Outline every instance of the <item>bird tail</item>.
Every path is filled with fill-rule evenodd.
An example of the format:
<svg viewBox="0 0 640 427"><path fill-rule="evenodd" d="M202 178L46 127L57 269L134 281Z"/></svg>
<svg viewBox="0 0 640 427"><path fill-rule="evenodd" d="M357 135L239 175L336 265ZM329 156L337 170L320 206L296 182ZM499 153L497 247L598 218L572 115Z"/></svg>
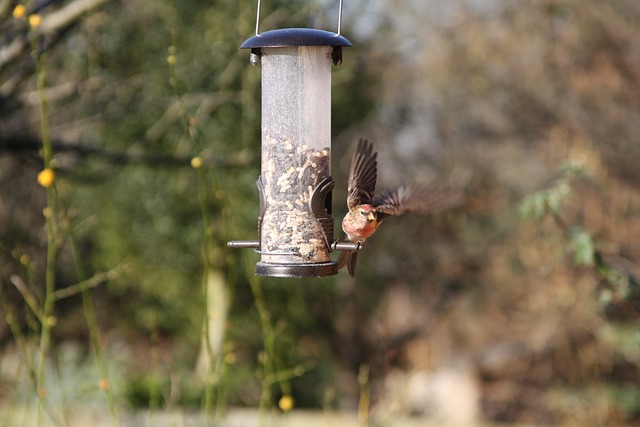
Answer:
<svg viewBox="0 0 640 427"><path fill-rule="evenodd" d="M356 268L358 256L358 251L341 251L337 259L338 269L342 269L346 264L347 270L349 275L354 279L356 278Z"/></svg>

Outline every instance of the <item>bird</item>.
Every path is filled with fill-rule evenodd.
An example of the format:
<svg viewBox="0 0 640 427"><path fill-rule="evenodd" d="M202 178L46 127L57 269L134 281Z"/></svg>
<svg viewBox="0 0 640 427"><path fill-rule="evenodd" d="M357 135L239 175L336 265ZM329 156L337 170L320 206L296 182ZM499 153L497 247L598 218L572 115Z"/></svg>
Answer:
<svg viewBox="0 0 640 427"><path fill-rule="evenodd" d="M453 188L438 186L422 188L414 186L404 185L375 194L375 190L377 179L377 152L373 151L373 144L366 139L361 138L358 143L353 155L349 173L347 193L347 203L348 211L342 221L342 229L346 235L346 242L363 244L365 240L373 235L383 221L391 216L398 216L408 213L426 213L446 209L460 204L462 200L462 191ZM348 273L352 278L356 279L356 268L359 251L345 250L340 252L337 261L338 269L347 268Z"/></svg>

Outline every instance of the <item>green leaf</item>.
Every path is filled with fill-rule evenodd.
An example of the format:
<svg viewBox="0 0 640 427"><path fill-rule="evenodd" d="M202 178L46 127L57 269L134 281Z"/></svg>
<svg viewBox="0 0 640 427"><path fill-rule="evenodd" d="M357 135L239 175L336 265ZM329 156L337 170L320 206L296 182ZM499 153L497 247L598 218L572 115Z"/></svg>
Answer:
<svg viewBox="0 0 640 427"><path fill-rule="evenodd" d="M546 196L545 191L541 191L530 195L524 198L519 205L518 209L521 216L526 219L541 219L545 215L546 209Z"/></svg>
<svg viewBox="0 0 640 427"><path fill-rule="evenodd" d="M560 180L557 184L548 191L546 195L546 203L549 208L553 213L559 214L563 206L565 201L570 194L571 190L569 183L565 180Z"/></svg>
<svg viewBox="0 0 640 427"><path fill-rule="evenodd" d="M570 233L570 240L569 249L573 252L573 256L575 264L589 266L593 265L594 261L594 245L592 236L578 227L574 227Z"/></svg>

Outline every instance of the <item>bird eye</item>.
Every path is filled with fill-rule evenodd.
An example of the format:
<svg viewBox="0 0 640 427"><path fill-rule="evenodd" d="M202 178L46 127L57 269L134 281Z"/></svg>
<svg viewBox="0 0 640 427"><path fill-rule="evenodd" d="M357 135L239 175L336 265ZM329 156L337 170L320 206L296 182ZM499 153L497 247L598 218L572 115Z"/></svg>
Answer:
<svg viewBox="0 0 640 427"><path fill-rule="evenodd" d="M361 215L366 216L367 214L364 210L360 210Z"/></svg>

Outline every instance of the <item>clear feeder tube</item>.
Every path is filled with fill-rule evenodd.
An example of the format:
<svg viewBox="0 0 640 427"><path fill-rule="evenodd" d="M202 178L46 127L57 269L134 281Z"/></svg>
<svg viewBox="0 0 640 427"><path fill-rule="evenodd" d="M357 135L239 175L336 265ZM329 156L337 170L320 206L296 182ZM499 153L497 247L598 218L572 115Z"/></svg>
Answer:
<svg viewBox="0 0 640 427"><path fill-rule="evenodd" d="M260 250L262 263L291 264L324 263L331 261L326 232L314 213L310 202L319 185L330 176L331 118L331 46L293 46L291 47L263 48L261 54L262 78L262 141L260 186L264 205L260 229Z"/></svg>

